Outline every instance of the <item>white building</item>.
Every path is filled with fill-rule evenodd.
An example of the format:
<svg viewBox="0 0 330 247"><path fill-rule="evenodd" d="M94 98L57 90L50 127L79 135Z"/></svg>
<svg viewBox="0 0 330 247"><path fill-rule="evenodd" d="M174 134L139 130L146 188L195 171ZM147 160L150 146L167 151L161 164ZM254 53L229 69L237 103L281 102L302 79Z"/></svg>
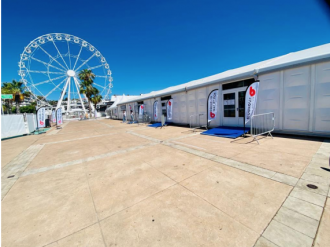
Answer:
<svg viewBox="0 0 330 247"><path fill-rule="evenodd" d="M292 53L250 65L227 71L211 76L172 87L131 98L121 99L114 107L119 112L124 106L129 109L137 110L139 105L144 104L145 112L153 118L153 105L155 101L161 102L158 106L158 112L166 114L166 103L169 99L173 98L173 114L172 123L188 125L190 121L190 116L195 116L201 114L201 124L207 124L207 104L208 96L212 90L218 89L219 95L217 104L218 112L215 120L211 122L210 127L223 126L243 126L244 106L244 98L246 87L257 79L260 81L256 114L271 112L275 112L275 131L296 134L308 134L325 136L330 134L330 43L320 46ZM197 125L198 117L192 117L193 124Z"/></svg>

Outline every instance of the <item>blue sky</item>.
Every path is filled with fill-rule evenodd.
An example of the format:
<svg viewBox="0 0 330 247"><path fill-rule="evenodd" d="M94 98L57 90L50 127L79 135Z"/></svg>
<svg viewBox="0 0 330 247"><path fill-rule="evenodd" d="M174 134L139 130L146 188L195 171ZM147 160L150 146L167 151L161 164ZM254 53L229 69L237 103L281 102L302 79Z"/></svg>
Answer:
<svg viewBox="0 0 330 247"><path fill-rule="evenodd" d="M174 1L170 0L162 1L96 0L92 1L32 0L2 0L2 49L1 53L2 65L2 82L20 78L17 74L19 57L26 45L35 38L44 34L60 32L75 35L90 42L105 56L113 73L113 94L140 94L183 83L263 60L330 42L330 11L318 0L287 0L267 1L263 0L233 1L205 0L201 1L187 0Z"/></svg>

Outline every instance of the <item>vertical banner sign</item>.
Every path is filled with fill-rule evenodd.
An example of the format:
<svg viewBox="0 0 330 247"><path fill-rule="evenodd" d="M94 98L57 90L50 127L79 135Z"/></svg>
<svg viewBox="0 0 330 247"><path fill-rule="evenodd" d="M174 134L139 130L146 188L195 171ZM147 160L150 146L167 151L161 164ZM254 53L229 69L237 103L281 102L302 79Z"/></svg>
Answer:
<svg viewBox="0 0 330 247"><path fill-rule="evenodd" d="M37 127L40 128L44 128L45 126L45 107L42 107L38 109L37 114Z"/></svg>
<svg viewBox="0 0 330 247"><path fill-rule="evenodd" d="M245 99L245 124L251 120L251 118L253 115L256 107L257 99L259 84L259 82L254 82L254 83L250 85L246 92Z"/></svg>
<svg viewBox="0 0 330 247"><path fill-rule="evenodd" d="M56 111L56 123L57 125L61 125L63 123L62 114L62 108L58 108Z"/></svg>
<svg viewBox="0 0 330 247"><path fill-rule="evenodd" d="M158 118L158 101L155 101L154 104L154 120L157 120Z"/></svg>
<svg viewBox="0 0 330 247"><path fill-rule="evenodd" d="M167 119L170 120L172 119L172 113L173 103L173 99L170 99L167 104Z"/></svg>
<svg viewBox="0 0 330 247"><path fill-rule="evenodd" d="M144 104L140 105L139 110L139 116L142 117L144 112L144 105L142 105Z"/></svg>
<svg viewBox="0 0 330 247"><path fill-rule="evenodd" d="M216 118L217 110L218 94L218 89L213 91L212 91L209 96L208 101L208 121L214 120Z"/></svg>
<svg viewBox="0 0 330 247"><path fill-rule="evenodd" d="M56 123L56 115L55 110L52 110L52 123Z"/></svg>
<svg viewBox="0 0 330 247"><path fill-rule="evenodd" d="M130 113L132 111L132 107L133 106L129 105Z"/></svg>

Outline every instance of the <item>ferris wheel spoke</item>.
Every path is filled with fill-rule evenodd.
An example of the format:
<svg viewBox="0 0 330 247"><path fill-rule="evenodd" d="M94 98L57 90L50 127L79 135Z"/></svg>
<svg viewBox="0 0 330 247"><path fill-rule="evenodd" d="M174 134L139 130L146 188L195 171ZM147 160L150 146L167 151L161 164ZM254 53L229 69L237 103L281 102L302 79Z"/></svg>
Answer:
<svg viewBox="0 0 330 247"><path fill-rule="evenodd" d="M100 78L107 78L107 76L95 75L95 77Z"/></svg>
<svg viewBox="0 0 330 247"><path fill-rule="evenodd" d="M76 72L84 65L89 61L95 56L95 54L94 52L92 56L91 56L86 60L75 70Z"/></svg>
<svg viewBox="0 0 330 247"><path fill-rule="evenodd" d="M66 73L62 72L57 72L43 71L28 70L26 70L30 73L35 73L50 74L58 74L63 75Z"/></svg>
<svg viewBox="0 0 330 247"><path fill-rule="evenodd" d="M63 80L55 87L46 95L44 97L45 99L52 93L62 84L63 84L64 81L65 83L66 78Z"/></svg>
<svg viewBox="0 0 330 247"><path fill-rule="evenodd" d="M83 46L81 46L80 50L76 59L75 63L73 67L73 71L74 70L76 65L81 53Z"/></svg>
<svg viewBox="0 0 330 247"><path fill-rule="evenodd" d="M40 60L33 57L30 57L30 58L43 64L47 66L55 68L61 71L66 72L64 70L59 68L55 66Z"/></svg>
<svg viewBox="0 0 330 247"><path fill-rule="evenodd" d="M107 89L104 87L100 94L101 95L103 95L103 92Z"/></svg>
<svg viewBox="0 0 330 247"><path fill-rule="evenodd" d="M44 51L44 53L45 53L54 61L58 64L65 70L67 70L67 68L66 68L60 63L52 56L40 46L39 46L42 51Z"/></svg>
<svg viewBox="0 0 330 247"><path fill-rule="evenodd" d="M70 51L69 42L67 41L68 50L68 54L70 65L70 70L71 68L71 60Z"/></svg>
<svg viewBox="0 0 330 247"><path fill-rule="evenodd" d="M102 88L103 89L107 88L105 87L100 85L94 82L92 83Z"/></svg>
<svg viewBox="0 0 330 247"><path fill-rule="evenodd" d="M92 67L89 67L90 70L98 68L104 66L103 64L100 65Z"/></svg>
<svg viewBox="0 0 330 247"><path fill-rule="evenodd" d="M54 39L52 42L54 45L58 53L62 59L67 68L68 70L69 68L65 61L63 57L59 51L54 41Z"/></svg>
<svg viewBox="0 0 330 247"><path fill-rule="evenodd" d="M61 76L54 78L41 82L35 84L35 86L41 85L49 82L53 82L55 80L60 79L64 77L66 77L66 75L62 75L64 76Z"/></svg>

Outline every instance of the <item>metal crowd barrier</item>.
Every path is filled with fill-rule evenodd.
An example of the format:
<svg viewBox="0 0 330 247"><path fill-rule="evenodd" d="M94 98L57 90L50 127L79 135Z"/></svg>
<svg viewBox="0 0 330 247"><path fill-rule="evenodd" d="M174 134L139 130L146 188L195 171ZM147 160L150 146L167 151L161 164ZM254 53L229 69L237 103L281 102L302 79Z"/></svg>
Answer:
<svg viewBox="0 0 330 247"><path fill-rule="evenodd" d="M190 129L194 130L193 131L193 133L196 129L201 128L206 128L207 131L208 127L208 124L202 125L201 124L201 116L205 116L205 114L193 114L195 115L191 115L190 118ZM198 126L197 126L193 128L192 122L192 118L195 117L196 117L196 123L197 121L197 115L198 117Z"/></svg>
<svg viewBox="0 0 330 247"><path fill-rule="evenodd" d="M264 134L266 134L272 137L271 132L274 131L275 123L275 116L274 112L269 112L271 113L266 113L254 115L252 116L251 121L250 133L254 140L256 140L259 145L259 143L256 137Z"/></svg>
<svg viewBox="0 0 330 247"><path fill-rule="evenodd" d="M146 112L141 116L142 115L138 115L138 116L137 120L138 119L137 123L140 124L149 124L151 122L151 118Z"/></svg>

